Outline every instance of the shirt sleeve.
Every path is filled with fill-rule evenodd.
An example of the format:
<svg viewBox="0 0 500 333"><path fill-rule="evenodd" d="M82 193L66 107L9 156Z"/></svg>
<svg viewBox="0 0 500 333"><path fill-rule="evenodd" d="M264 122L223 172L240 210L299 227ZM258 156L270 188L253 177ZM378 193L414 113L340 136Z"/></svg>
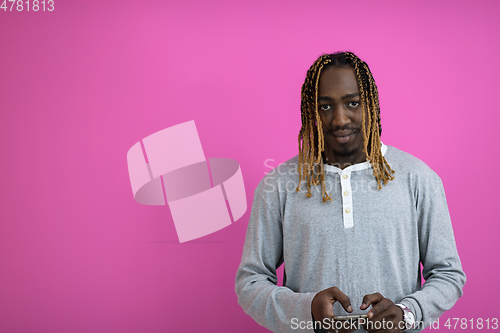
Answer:
<svg viewBox="0 0 500 333"><path fill-rule="evenodd" d="M439 177L435 175L424 180L422 185L417 187L416 194L416 208L418 216L420 259L423 266L422 274L425 281L421 289L405 297L399 302L405 305L413 311L417 322L423 322L426 328L433 321L437 320L445 311L450 309L463 294L462 289L466 281L466 277L463 271L457 249L443 185Z"/></svg>
<svg viewBox="0 0 500 333"><path fill-rule="evenodd" d="M273 209L260 193L257 188L253 203L244 246L241 263L237 271L235 288L239 303L243 310L259 324L274 332L303 332L314 333L313 327L307 329L307 323L312 323L311 304L316 293L299 293L286 287L277 286L276 268L283 264L283 242L282 221L279 206Z"/></svg>

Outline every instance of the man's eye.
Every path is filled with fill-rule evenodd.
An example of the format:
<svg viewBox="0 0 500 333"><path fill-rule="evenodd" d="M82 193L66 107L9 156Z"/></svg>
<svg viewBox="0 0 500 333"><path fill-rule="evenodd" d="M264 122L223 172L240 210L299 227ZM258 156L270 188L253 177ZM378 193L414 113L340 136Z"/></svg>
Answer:
<svg viewBox="0 0 500 333"><path fill-rule="evenodd" d="M321 105L320 108L321 110L326 111L331 109L331 106L329 105Z"/></svg>
<svg viewBox="0 0 500 333"><path fill-rule="evenodd" d="M360 105L360 103L356 101L353 101L349 103L349 106L352 107L356 107Z"/></svg>

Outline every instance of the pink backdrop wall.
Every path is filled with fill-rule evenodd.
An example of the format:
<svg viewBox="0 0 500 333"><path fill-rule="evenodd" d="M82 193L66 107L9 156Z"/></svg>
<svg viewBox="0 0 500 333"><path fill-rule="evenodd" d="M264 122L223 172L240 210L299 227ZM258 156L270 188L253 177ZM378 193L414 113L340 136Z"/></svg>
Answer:
<svg viewBox="0 0 500 333"><path fill-rule="evenodd" d="M235 272L240 260L250 209L239 221L217 233L179 245L168 207L140 205L133 200L126 163L126 152L135 142L156 131L194 119L207 157L228 157L240 162L250 208L255 187L268 169L263 162L276 166L297 153L297 135L300 124L300 88L309 65L322 53L351 49L370 64L381 94L383 142L414 154L428 164L443 178L460 255L468 278L463 297L440 321L449 317L472 318L500 318L496 301L500 295L496 280L500 270L498 258L498 151L500 114L497 99L500 52L497 15L500 7L496 1L256 1L55 1L55 12L0 12L0 191L0 332L266 332L239 308L234 291Z"/></svg>

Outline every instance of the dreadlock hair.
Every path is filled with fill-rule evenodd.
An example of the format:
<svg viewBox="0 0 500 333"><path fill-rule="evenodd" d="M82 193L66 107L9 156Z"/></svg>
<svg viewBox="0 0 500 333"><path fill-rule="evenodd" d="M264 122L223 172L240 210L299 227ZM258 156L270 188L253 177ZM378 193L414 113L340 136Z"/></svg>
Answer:
<svg viewBox="0 0 500 333"><path fill-rule="evenodd" d="M373 167L373 172L378 184L378 190L382 189L381 181L385 185L394 178L393 171L381 152L381 145L380 136L381 132L380 111L377 87L368 65L351 52L340 52L332 54L321 55L308 70L301 92L301 112L302 126L298 135L299 153L299 184L295 191L300 191L301 180L306 180L308 191L306 196L311 197L311 185L318 185L321 181L323 202L332 201L331 197L326 193L324 167L322 156L324 149L324 138L322 125L318 110L318 88L319 80L322 70L333 66L338 67L353 67L356 76L360 93L360 101L362 108L363 151ZM319 167L318 171L315 166Z"/></svg>

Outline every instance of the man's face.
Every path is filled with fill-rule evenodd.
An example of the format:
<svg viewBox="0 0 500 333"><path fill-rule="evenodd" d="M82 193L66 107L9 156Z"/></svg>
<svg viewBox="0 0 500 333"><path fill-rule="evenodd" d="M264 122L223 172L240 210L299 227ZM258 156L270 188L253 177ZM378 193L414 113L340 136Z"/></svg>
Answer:
<svg viewBox="0 0 500 333"><path fill-rule="evenodd" d="M363 138L362 125L362 108L360 99L360 95L354 69L350 67L329 67L321 72L318 90L318 111L322 121L325 145L325 153L329 163L341 160L348 160L353 159L352 164L364 161L364 153L362 153Z"/></svg>

